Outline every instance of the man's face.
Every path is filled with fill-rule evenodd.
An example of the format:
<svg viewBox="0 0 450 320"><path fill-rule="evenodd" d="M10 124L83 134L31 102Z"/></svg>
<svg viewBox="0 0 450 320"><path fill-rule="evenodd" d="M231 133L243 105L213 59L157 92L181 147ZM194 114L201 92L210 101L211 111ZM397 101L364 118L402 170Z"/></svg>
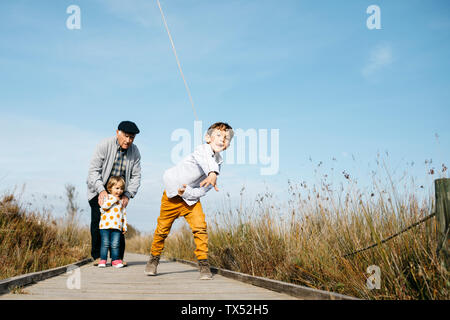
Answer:
<svg viewBox="0 0 450 320"><path fill-rule="evenodd" d="M129 148L129 146L133 143L135 136L135 134L127 133L126 133L119 130L116 131L117 135L117 139L119 144L121 148L125 150Z"/></svg>

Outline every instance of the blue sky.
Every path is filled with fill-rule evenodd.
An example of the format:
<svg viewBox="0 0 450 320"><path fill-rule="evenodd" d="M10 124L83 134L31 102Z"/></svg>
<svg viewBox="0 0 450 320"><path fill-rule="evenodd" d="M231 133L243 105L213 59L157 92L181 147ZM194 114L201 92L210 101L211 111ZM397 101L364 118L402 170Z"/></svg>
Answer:
<svg viewBox="0 0 450 320"><path fill-rule="evenodd" d="M260 176L261 163L225 166L219 181L220 192L211 191L203 201L206 211L213 212L227 192L236 200L243 185L249 201L258 193L271 190L284 202L289 180L315 182L320 174L332 171L336 182L341 181L343 169L362 183L371 184L370 172L374 170L377 154L381 154L393 174L401 176L406 169L421 184L431 185L433 178L425 172L431 167L423 162L431 158L436 171L450 158L450 130L448 124L450 113L450 4L446 1L361 1L287 1L169 1L161 0L162 5L199 118L205 127L216 121L228 121L235 129L279 129L279 170L276 175ZM144 231L152 231L156 223L162 189L161 178L164 170L172 165L170 154L176 143L169 138L177 127L193 131L194 117L156 1L136 0L125 1L113 0L27 1L7 0L0 2L0 123L4 131L1 181L4 192L15 189L27 201L37 200L36 208L50 207L56 216L64 212L64 185L69 182L77 187L83 222L89 222L85 183L89 161L95 146L101 139L113 135L120 120L134 120L142 130L134 142L141 149L143 178L141 189L129 207L130 223ZM81 8L81 30L70 30L66 27L67 7L74 4ZM374 4L381 8L381 30L368 30L366 8Z"/></svg>

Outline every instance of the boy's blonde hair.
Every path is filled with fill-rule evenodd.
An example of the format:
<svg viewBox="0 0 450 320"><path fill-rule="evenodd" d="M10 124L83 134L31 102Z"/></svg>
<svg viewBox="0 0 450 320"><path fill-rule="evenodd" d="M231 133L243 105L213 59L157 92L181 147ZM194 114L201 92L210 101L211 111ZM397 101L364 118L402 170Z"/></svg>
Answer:
<svg viewBox="0 0 450 320"><path fill-rule="evenodd" d="M111 176L107 184L106 188L109 193L111 193L111 189L114 185L118 184L121 185L125 190L125 180L120 176Z"/></svg>
<svg viewBox="0 0 450 320"><path fill-rule="evenodd" d="M233 138L234 134L234 132L232 128L228 123L220 122L216 122L209 127L207 131L207 135L211 136L212 132L216 129L223 131L228 131L230 134L230 140Z"/></svg>

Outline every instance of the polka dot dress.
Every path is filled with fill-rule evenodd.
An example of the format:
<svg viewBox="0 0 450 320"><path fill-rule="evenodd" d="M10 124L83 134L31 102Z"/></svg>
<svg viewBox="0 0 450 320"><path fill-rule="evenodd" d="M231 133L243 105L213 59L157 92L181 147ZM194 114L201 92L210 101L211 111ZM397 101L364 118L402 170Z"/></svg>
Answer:
<svg viewBox="0 0 450 320"><path fill-rule="evenodd" d="M100 229L117 229L121 231L127 231L126 209L122 206L122 202L111 194L108 194L108 198L104 202L100 209L101 214L99 226Z"/></svg>

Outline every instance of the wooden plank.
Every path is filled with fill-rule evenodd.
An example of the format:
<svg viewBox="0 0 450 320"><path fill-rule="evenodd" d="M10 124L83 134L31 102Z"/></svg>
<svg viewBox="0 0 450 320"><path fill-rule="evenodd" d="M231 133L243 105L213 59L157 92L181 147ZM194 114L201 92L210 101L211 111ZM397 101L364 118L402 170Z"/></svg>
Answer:
<svg viewBox="0 0 450 320"><path fill-rule="evenodd" d="M357 298L335 293L306 287L266 278L253 276L246 274L232 271L215 267L211 267L211 271L214 273L243 282L247 283L274 291L287 294L301 299L314 300L358 300ZM196 266L195 262L179 259L175 259L176 261L191 265Z"/></svg>
<svg viewBox="0 0 450 320"><path fill-rule="evenodd" d="M82 266L70 274L64 273L52 278L47 279L21 289L22 294L14 294L10 293L1 295L0 299L23 299L44 300L53 299L74 300L83 299L106 300L113 299L124 300L128 299L139 300L278 300L296 300L296 297L255 286L215 274L213 280L199 280L199 272L197 267L191 266L173 261L162 260L158 268L158 276L145 276L144 269L149 256L127 253L125 257L129 267L118 269L110 267L102 268L95 267L91 264ZM70 277L74 277L75 271L79 273L79 288L71 289L67 286Z"/></svg>
<svg viewBox="0 0 450 320"><path fill-rule="evenodd" d="M438 236L437 239L438 243L437 248L437 253L442 259L442 261L448 269L450 266L450 250L449 246L450 212L450 179L446 178L436 179L435 182L436 216Z"/></svg>
<svg viewBox="0 0 450 320"><path fill-rule="evenodd" d="M13 277L2 280L0 280L0 294L8 293L11 290L18 287L23 287L61 274L65 273L69 270L74 269L88 263L92 261L92 258L87 258L75 263L60 267L50 269Z"/></svg>

